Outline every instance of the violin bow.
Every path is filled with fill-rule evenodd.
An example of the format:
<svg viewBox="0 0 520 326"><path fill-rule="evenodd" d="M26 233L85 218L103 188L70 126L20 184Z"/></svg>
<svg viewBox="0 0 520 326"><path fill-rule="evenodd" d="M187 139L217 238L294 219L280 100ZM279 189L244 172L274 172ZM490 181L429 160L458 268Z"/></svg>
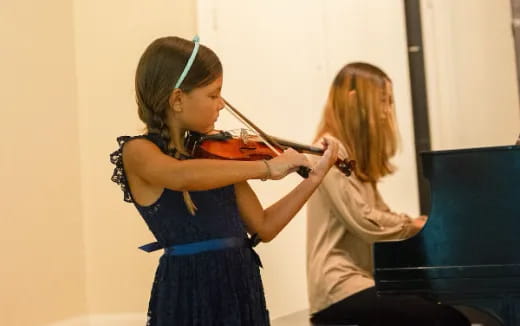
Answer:
<svg viewBox="0 0 520 326"><path fill-rule="evenodd" d="M275 153L278 155L282 154L274 147L276 146L279 148L284 148L277 141L263 131L247 118L240 112L229 103L228 101L221 97L225 105L226 110L229 112L249 128L253 129L257 133L259 138ZM312 169L302 166L297 171L302 177L307 178L311 170Z"/></svg>

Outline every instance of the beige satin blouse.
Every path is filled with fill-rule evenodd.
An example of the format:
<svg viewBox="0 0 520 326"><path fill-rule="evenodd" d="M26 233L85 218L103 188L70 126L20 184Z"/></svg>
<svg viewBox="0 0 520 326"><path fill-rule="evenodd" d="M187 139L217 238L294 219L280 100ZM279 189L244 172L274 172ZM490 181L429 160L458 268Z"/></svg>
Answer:
<svg viewBox="0 0 520 326"><path fill-rule="evenodd" d="M407 215L392 212L384 202L375 186L370 183L361 182L354 174L349 177L344 176L339 170L334 167L327 174L322 183L309 200L307 204L307 271L308 295L311 313L317 312L351 295L374 285L373 277L372 244L377 241L391 240L407 237L411 220ZM345 149L341 148L340 153L346 154ZM312 161L319 158L308 156Z"/></svg>

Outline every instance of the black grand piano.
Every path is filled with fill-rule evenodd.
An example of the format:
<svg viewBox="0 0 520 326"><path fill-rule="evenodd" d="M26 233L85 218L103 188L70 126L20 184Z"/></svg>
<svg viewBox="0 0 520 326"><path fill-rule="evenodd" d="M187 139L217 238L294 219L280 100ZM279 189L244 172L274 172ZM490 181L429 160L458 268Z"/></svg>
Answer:
<svg viewBox="0 0 520 326"><path fill-rule="evenodd" d="M400 241L377 242L374 246L374 274L378 295L409 294L418 295L433 301L458 306L473 307L490 314L501 324L507 326L520 326L520 145L428 152L421 153L424 174L430 183L431 207L428 220L424 228L414 237Z"/></svg>

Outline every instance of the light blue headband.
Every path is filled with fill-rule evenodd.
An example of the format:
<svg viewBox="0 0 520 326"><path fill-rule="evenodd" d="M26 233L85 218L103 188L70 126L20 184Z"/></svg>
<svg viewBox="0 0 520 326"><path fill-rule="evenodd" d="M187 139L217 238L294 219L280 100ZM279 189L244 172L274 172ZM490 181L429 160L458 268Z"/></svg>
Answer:
<svg viewBox="0 0 520 326"><path fill-rule="evenodd" d="M191 55L188 60L184 68L184 69L176 83L174 89L175 89L179 88L182 83L187 75L194 61L198 51L200 45L199 40L199 36L197 35L193 38L194 46Z"/></svg>

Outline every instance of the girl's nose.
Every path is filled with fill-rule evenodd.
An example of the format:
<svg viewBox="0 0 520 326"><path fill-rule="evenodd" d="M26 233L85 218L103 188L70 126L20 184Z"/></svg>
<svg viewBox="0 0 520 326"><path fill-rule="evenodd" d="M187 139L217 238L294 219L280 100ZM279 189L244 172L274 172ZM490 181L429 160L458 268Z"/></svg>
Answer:
<svg viewBox="0 0 520 326"><path fill-rule="evenodd" d="M224 101L222 97L220 97L219 105L218 105L217 109L218 111L222 110L225 106L225 105Z"/></svg>

